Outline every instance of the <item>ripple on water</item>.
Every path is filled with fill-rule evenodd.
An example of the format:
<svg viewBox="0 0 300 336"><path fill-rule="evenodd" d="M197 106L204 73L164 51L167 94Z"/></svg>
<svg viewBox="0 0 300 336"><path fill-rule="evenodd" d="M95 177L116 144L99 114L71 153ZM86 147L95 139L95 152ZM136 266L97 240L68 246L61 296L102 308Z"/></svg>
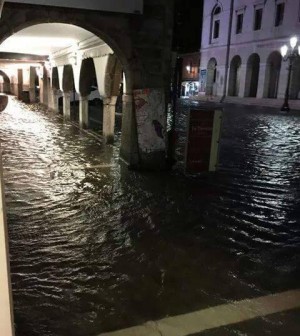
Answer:
<svg viewBox="0 0 300 336"><path fill-rule="evenodd" d="M64 123L61 118L44 110L39 106L27 106L11 98L9 108L0 114L0 137L4 155L4 172L5 178L17 336L36 336L94 335L103 331L112 330L168 315L175 315L235 299L256 296L267 291L284 290L297 285L299 278L299 215L300 143L299 118L292 115L283 116L272 113L260 113L249 110L225 109L219 172L213 175L185 178L179 172L154 174L130 172L118 162L119 137L115 146L103 147L101 138L82 133L73 125ZM181 105L177 121L179 136L177 152L179 159L184 157L183 152L185 141L184 131L188 106Z"/></svg>

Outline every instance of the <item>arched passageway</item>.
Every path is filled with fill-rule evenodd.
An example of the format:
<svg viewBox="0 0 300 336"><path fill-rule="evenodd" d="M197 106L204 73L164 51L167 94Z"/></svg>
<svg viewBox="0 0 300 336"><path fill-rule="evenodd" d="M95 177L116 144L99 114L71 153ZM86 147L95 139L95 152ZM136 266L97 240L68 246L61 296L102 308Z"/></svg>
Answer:
<svg viewBox="0 0 300 336"><path fill-rule="evenodd" d="M247 64L246 74L245 91L245 97L255 97L257 96L258 82L259 78L260 62L260 58L258 54L254 53L253 52L248 59Z"/></svg>
<svg viewBox="0 0 300 336"><path fill-rule="evenodd" d="M265 84L264 93L264 97L269 98L277 98L278 91L278 87L281 67L282 57L278 51L273 51L269 56L267 60L266 69Z"/></svg>
<svg viewBox="0 0 300 336"><path fill-rule="evenodd" d="M117 57L122 65L125 77L122 107L122 131L120 151L120 156L128 163L137 167L154 168L164 166L165 162L165 144L158 147L152 146L145 148L138 140L139 131L134 110L134 102L133 89L160 88L164 99L168 99L164 90L169 85L171 53L169 42L169 33L172 26L172 10L170 10L171 1L158 0L159 9L166 14L157 18L152 0L144 0L145 15L121 15L117 13L103 13L99 11L85 11L81 9L73 8L69 9L51 6L38 6L14 3L5 3L0 21L1 26L0 43L13 34L17 34L23 30L36 25L45 24L60 24L76 26L94 35L90 38L100 39L103 43L101 45L109 47ZM78 35L72 35L76 43L72 44L76 49L68 55L74 58L74 63L70 61L68 56L62 57L54 65L58 66L59 73L61 77L61 67L67 64L73 64L76 91L79 93L78 81L79 77L79 67L82 59L91 57L95 59L109 54L111 52L96 52L92 54L92 48L87 51L85 42L92 41L84 38L78 40ZM152 132L143 135L149 143L156 141ZM142 36L147 36L147 44L144 39L137 39L132 32L132 27ZM154 31L148 29L154 18L159 23ZM150 125L154 128L151 118L155 118L156 114L150 110L148 119ZM153 41L159 40L163 42L156 46L157 52L153 54ZM60 34L56 37L61 39L65 31L60 28ZM44 37L49 33L55 30L48 29ZM110 99L109 106L113 103L115 99ZM158 53L166 57L157 57ZM97 73L99 67L95 65ZM84 48L87 52L81 53ZM163 104L165 110L167 104ZM85 43L79 45L80 41Z"/></svg>
<svg viewBox="0 0 300 336"><path fill-rule="evenodd" d="M241 57L237 55L233 57L230 64L229 82L228 89L228 95L231 96L237 96L239 95L240 79L240 75L241 61Z"/></svg>
<svg viewBox="0 0 300 336"><path fill-rule="evenodd" d="M206 91L206 95L213 95L215 92L214 87L216 82L217 74L217 62L215 58L211 58L208 63L207 68L207 76Z"/></svg>
<svg viewBox="0 0 300 336"><path fill-rule="evenodd" d="M0 84L0 91L7 94L11 93L10 84L10 80L8 76L4 71L0 70L0 77L2 77L2 80Z"/></svg>
<svg viewBox="0 0 300 336"><path fill-rule="evenodd" d="M290 92L290 99L299 99L300 97L300 60L298 59L296 59L293 64L292 69L291 77Z"/></svg>

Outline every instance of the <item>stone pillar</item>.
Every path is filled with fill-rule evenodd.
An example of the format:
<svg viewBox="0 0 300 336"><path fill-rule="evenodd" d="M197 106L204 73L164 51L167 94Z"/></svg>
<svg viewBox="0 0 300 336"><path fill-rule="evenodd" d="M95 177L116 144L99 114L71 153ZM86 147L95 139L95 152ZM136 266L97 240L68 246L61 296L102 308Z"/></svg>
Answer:
<svg viewBox="0 0 300 336"><path fill-rule="evenodd" d="M17 97L20 101L22 99L23 83L23 69L18 69L17 72Z"/></svg>
<svg viewBox="0 0 300 336"><path fill-rule="evenodd" d="M245 92L246 78L247 66L246 64L242 64L239 73L239 89L238 96L240 97L244 97Z"/></svg>
<svg viewBox="0 0 300 336"><path fill-rule="evenodd" d="M140 162L139 157L138 148L137 129L135 117L133 107L133 96L129 94L124 94L123 97L122 122L122 129L121 142L120 155L123 160L128 164L132 166L138 166Z"/></svg>
<svg viewBox="0 0 300 336"><path fill-rule="evenodd" d="M115 112L116 106L117 96L114 96L109 98L105 98L103 104L103 136L105 140L105 143L110 144L114 142L114 138L115 118Z"/></svg>
<svg viewBox="0 0 300 336"><path fill-rule="evenodd" d="M63 95L63 115L66 120L70 120L71 116L71 105L70 92L64 92Z"/></svg>
<svg viewBox="0 0 300 336"><path fill-rule="evenodd" d="M54 112L59 112L59 90L55 89L52 89L52 108Z"/></svg>
<svg viewBox="0 0 300 336"><path fill-rule="evenodd" d="M56 106L57 102L56 95L56 89L54 89L49 86L48 95L48 105L49 109L53 111L57 111Z"/></svg>
<svg viewBox="0 0 300 336"><path fill-rule="evenodd" d="M266 70L267 66L268 65L260 63L259 75L257 93L257 98L262 98L266 97L268 93L268 89L266 86L266 80L267 82L268 78L266 78Z"/></svg>
<svg viewBox="0 0 300 336"><path fill-rule="evenodd" d="M89 126L89 107L88 96L81 96L80 94L79 101L79 124L81 128L88 128Z"/></svg>
<svg viewBox="0 0 300 336"><path fill-rule="evenodd" d="M34 67L30 67L30 71L29 76L30 76L29 81L29 97L30 103L35 103L36 101L35 83L36 73L36 68Z"/></svg>
<svg viewBox="0 0 300 336"><path fill-rule="evenodd" d="M226 70L225 66L219 66L218 64L217 69L216 81L215 84L213 86L213 95L216 96L222 96L223 94L225 83L225 78L226 78L225 74L225 70ZM229 76L228 77L229 79Z"/></svg>
<svg viewBox="0 0 300 336"><path fill-rule="evenodd" d="M42 69L43 73L43 77L39 79L40 93L40 103L47 106L48 104L48 81L46 73L44 69L44 68Z"/></svg>
<svg viewBox="0 0 300 336"><path fill-rule="evenodd" d="M285 97L285 93L287 85L288 77L288 68L286 63L284 62L283 61L281 66L279 80L277 94L277 98L283 98Z"/></svg>

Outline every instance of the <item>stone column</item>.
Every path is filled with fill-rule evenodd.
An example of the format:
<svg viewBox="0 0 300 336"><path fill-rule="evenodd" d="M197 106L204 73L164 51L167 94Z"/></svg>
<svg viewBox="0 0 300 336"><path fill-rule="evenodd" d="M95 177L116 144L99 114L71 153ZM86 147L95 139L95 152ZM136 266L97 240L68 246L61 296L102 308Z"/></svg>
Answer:
<svg viewBox="0 0 300 336"><path fill-rule="evenodd" d="M288 77L288 68L286 63L284 62L283 61L281 66L279 80L277 94L277 98L282 98L282 100L285 96L285 93L287 85Z"/></svg>
<svg viewBox="0 0 300 336"><path fill-rule="evenodd" d="M105 140L105 143L110 144L114 142L114 137L115 117L115 112L116 106L117 96L111 96L113 97L106 98L104 99L103 106L103 136Z"/></svg>
<svg viewBox="0 0 300 336"><path fill-rule="evenodd" d="M23 83L23 69L18 69L17 72L17 97L20 101L22 99Z"/></svg>
<svg viewBox="0 0 300 336"><path fill-rule="evenodd" d="M257 98L262 98L266 97L268 93L268 89L266 86L266 81L270 79L266 78L267 75L266 70L267 66L268 65L260 63L259 75L257 93Z"/></svg>
<svg viewBox="0 0 300 336"><path fill-rule="evenodd" d="M71 105L70 92L64 92L63 95L63 115L66 120L70 120L71 118Z"/></svg>
<svg viewBox="0 0 300 336"><path fill-rule="evenodd" d="M53 99L53 111L55 112L59 112L59 95L60 91L56 89L52 89Z"/></svg>
<svg viewBox="0 0 300 336"><path fill-rule="evenodd" d="M238 96L240 97L244 97L245 93L246 79L247 66L246 64L242 64L239 73L239 89Z"/></svg>
<svg viewBox="0 0 300 336"><path fill-rule="evenodd" d="M79 124L81 128L88 128L89 126L89 107L88 96L81 96L80 94L79 101Z"/></svg>
<svg viewBox="0 0 300 336"><path fill-rule="evenodd" d="M120 155L123 160L129 165L136 166L140 163L138 150L137 129L135 117L133 109L133 96L129 94L124 94L123 97L122 122L122 129L121 142Z"/></svg>
<svg viewBox="0 0 300 336"><path fill-rule="evenodd" d="M30 71L29 76L30 76L29 81L29 97L30 103L35 103L36 101L35 83L36 73L36 68L34 67L30 67Z"/></svg>
<svg viewBox="0 0 300 336"><path fill-rule="evenodd" d="M49 88L49 92L48 97L49 97L48 101L48 105L51 110L57 112L58 112L58 99L57 90L50 87Z"/></svg>
<svg viewBox="0 0 300 336"><path fill-rule="evenodd" d="M42 69L43 73L43 77L39 79L40 93L40 103L44 105L48 106L48 81L46 73L44 69Z"/></svg>

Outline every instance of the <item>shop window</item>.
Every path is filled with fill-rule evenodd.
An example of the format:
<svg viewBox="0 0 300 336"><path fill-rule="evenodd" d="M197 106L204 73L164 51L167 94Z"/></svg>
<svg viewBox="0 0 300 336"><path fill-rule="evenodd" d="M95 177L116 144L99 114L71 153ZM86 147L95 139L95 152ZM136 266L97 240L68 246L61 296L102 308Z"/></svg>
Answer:
<svg viewBox="0 0 300 336"><path fill-rule="evenodd" d="M278 5L277 3L276 9L275 26L277 27L281 25L282 25L284 16L285 4L286 3L279 3Z"/></svg>
<svg viewBox="0 0 300 336"><path fill-rule="evenodd" d="M243 23L243 14L241 13L237 15L236 31L236 34L238 34L242 33Z"/></svg>
<svg viewBox="0 0 300 336"><path fill-rule="evenodd" d="M263 12L263 8L258 8L260 9L255 9L254 22L254 30L256 31L261 29L262 20Z"/></svg>

